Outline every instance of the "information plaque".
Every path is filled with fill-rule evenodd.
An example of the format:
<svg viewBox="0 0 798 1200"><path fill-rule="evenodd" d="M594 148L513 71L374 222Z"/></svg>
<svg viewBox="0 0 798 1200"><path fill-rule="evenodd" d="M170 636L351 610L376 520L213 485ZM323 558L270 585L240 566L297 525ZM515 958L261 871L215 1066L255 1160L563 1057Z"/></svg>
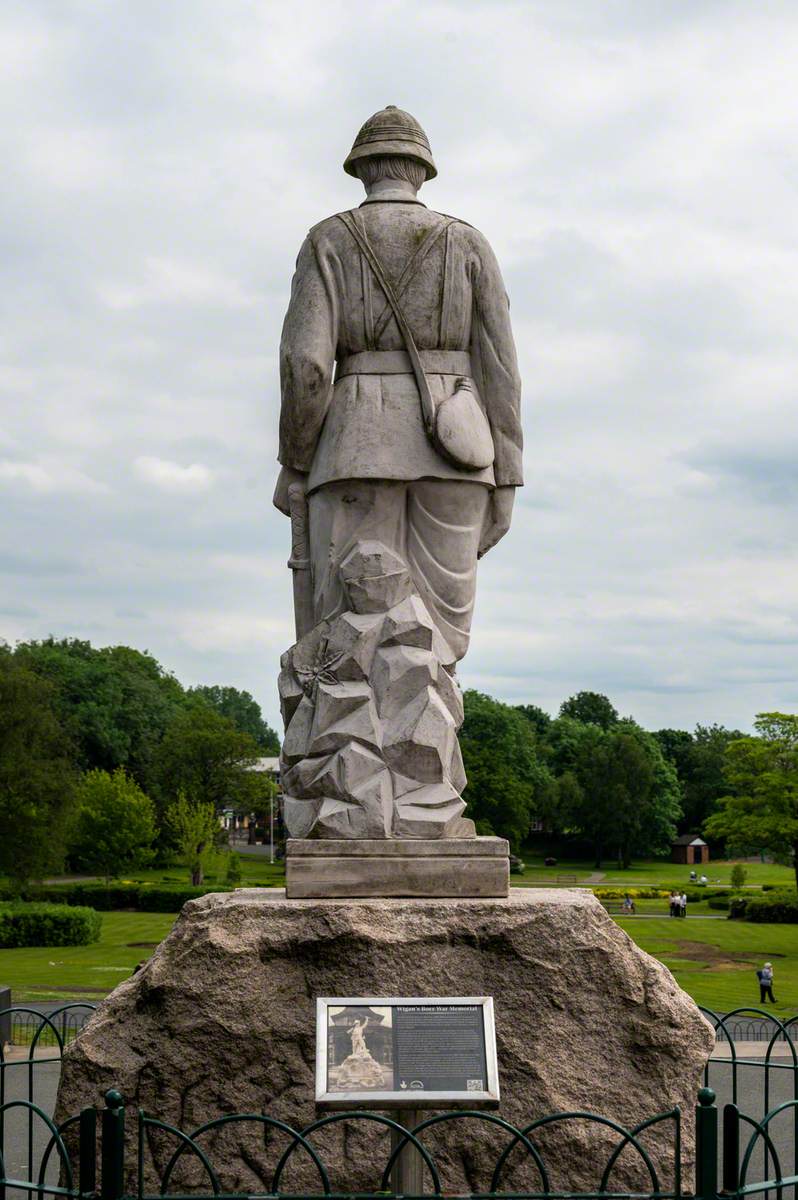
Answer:
<svg viewBox="0 0 798 1200"><path fill-rule="evenodd" d="M499 1091L492 997L386 998L321 997L317 1001L316 1102L320 1108L341 1109L354 1107L385 1108L498 1107Z"/></svg>

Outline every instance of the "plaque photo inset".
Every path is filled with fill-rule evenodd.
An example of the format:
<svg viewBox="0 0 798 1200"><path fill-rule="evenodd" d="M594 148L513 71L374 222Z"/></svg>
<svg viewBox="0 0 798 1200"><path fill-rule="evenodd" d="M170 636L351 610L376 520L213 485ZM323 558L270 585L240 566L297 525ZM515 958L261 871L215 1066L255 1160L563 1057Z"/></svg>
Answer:
<svg viewBox="0 0 798 1200"><path fill-rule="evenodd" d="M450 1106L497 1107L499 1096L492 997L419 998L322 998L317 999L317 1105L328 1108L405 1106L411 1108Z"/></svg>

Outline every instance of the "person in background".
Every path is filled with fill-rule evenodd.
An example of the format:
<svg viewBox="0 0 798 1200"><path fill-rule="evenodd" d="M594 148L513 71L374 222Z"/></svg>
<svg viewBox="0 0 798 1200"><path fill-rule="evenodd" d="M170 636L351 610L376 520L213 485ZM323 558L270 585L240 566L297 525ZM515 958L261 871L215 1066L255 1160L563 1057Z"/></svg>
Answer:
<svg viewBox="0 0 798 1200"><path fill-rule="evenodd" d="M757 976L760 988L760 1003L765 1003L768 997L772 1003L776 1003L773 993L773 969L771 963L766 962L761 969L757 971Z"/></svg>
<svg viewBox="0 0 798 1200"><path fill-rule="evenodd" d="M696 872L695 870L691 870L689 877L690 882L695 882L697 878Z"/></svg>
<svg viewBox="0 0 798 1200"><path fill-rule="evenodd" d="M679 898L679 905L680 911L679 915L683 918L686 918L687 912L687 897L685 892L682 892Z"/></svg>
<svg viewBox="0 0 798 1200"><path fill-rule="evenodd" d="M679 915L678 908L678 897L676 891L671 891L669 899L670 917L676 917Z"/></svg>

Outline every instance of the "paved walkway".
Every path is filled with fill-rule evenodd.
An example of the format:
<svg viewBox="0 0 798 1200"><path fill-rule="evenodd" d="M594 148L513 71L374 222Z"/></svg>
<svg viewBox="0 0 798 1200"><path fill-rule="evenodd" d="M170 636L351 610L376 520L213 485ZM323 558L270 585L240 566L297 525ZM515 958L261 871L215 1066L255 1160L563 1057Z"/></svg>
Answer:
<svg viewBox="0 0 798 1200"><path fill-rule="evenodd" d="M663 912L661 913L628 913L612 914L623 916L629 919L673 919L674 921L687 920L728 920L727 916L723 914L703 914L693 915L688 913L684 918L670 918L668 913Z"/></svg>

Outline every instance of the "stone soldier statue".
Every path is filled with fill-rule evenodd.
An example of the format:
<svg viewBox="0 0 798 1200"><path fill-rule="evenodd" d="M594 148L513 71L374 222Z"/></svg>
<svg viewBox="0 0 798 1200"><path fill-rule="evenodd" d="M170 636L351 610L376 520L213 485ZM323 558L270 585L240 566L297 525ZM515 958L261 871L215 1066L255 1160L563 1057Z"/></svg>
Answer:
<svg viewBox="0 0 798 1200"><path fill-rule="evenodd" d="M280 473L273 502L292 520L297 644L283 656L280 689L286 727L282 771L286 826L293 837L465 837L474 826L462 820L464 776L456 734L462 719L462 701L454 670L468 648L478 560L509 529L515 489L522 483L520 383L505 291L494 253L483 236L465 222L427 209L416 193L437 172L426 135L413 116L391 105L370 118L358 134L343 169L363 182L368 196L358 208L327 218L311 230L300 251L281 343Z"/></svg>

